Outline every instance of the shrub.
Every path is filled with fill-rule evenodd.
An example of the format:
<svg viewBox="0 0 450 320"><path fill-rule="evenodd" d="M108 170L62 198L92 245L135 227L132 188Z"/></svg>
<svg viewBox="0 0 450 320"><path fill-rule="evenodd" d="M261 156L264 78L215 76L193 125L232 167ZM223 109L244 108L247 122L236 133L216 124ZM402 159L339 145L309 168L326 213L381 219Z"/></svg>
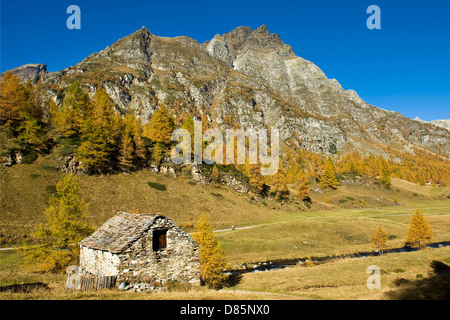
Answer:
<svg viewBox="0 0 450 320"><path fill-rule="evenodd" d="M22 161L23 164L30 164L34 162L38 157L37 153L33 150L32 150L23 156Z"/></svg>
<svg viewBox="0 0 450 320"><path fill-rule="evenodd" d="M218 193L212 193L211 191L211 195L212 195L216 197L223 197L223 195Z"/></svg>
<svg viewBox="0 0 450 320"><path fill-rule="evenodd" d="M55 193L57 191L56 189L56 185L47 185L46 187L46 191L51 194Z"/></svg>
<svg viewBox="0 0 450 320"><path fill-rule="evenodd" d="M154 182L148 181L147 183L151 188L161 191L166 191L166 186L162 184Z"/></svg>

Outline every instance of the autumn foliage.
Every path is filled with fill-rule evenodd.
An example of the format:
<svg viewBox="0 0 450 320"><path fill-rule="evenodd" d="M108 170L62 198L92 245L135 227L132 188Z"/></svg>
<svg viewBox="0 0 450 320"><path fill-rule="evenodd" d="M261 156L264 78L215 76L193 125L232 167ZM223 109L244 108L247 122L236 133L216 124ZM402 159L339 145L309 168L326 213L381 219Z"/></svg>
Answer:
<svg viewBox="0 0 450 320"><path fill-rule="evenodd" d="M416 209L416 210L412 217L407 233L407 238L405 244L414 247L423 247L432 242L433 240L433 232L428 222L423 214L420 209Z"/></svg>
<svg viewBox="0 0 450 320"><path fill-rule="evenodd" d="M200 245L200 279L202 284L207 285L212 288L220 288L223 284L227 277L223 273L226 263L224 256L224 252L214 234L214 231L205 214L202 214L199 218L195 226L196 232L192 234L192 238Z"/></svg>

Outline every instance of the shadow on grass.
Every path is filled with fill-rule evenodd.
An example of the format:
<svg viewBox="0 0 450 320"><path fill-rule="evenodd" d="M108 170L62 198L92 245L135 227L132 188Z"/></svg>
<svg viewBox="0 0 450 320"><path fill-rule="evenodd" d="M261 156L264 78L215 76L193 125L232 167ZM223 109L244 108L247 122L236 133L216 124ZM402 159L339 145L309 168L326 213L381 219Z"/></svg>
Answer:
<svg viewBox="0 0 450 320"><path fill-rule="evenodd" d="M430 277L416 280L409 280L402 278L396 280L395 283L399 288L395 290L387 292L385 295L388 299L397 300L450 300L450 267L444 263L439 261L432 261L430 265L432 266L433 272Z"/></svg>
<svg viewBox="0 0 450 320"><path fill-rule="evenodd" d="M226 287L233 287L238 285L241 281L243 276L241 274L231 273L227 278L223 286Z"/></svg>
<svg viewBox="0 0 450 320"><path fill-rule="evenodd" d="M0 292L4 292L23 293L29 293L34 290L39 289L49 289L47 284L41 282L37 282L35 283L31 283L17 284L6 286L0 286Z"/></svg>

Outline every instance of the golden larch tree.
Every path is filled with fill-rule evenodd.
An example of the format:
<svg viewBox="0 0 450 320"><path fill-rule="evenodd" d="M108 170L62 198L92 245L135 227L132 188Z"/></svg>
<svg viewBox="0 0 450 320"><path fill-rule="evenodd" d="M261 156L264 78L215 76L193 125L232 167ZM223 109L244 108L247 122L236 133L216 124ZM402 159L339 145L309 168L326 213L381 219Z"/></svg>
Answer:
<svg viewBox="0 0 450 320"><path fill-rule="evenodd" d="M412 217L407 233L407 237L405 245L416 247L425 247L429 243L433 242L433 233L432 229L424 215L420 209L416 209Z"/></svg>
<svg viewBox="0 0 450 320"><path fill-rule="evenodd" d="M153 115L149 123L146 127L144 131L144 135L153 141L160 143L167 144L171 144L171 136L175 128L174 121L173 117L169 113L166 106L162 104L159 108Z"/></svg>
<svg viewBox="0 0 450 320"><path fill-rule="evenodd" d="M200 245L200 279L202 285L207 285L211 288L215 288L216 289L221 287L227 278L227 276L223 274L223 271L226 266L226 262L224 256L224 252L216 238L212 227L206 215L202 214L199 218L195 226L196 232L192 234L192 238Z"/></svg>
<svg viewBox="0 0 450 320"><path fill-rule="evenodd" d="M311 201L310 195L309 182L307 175L305 173L301 173L300 176L299 184L297 188L297 197L302 201Z"/></svg>
<svg viewBox="0 0 450 320"><path fill-rule="evenodd" d="M87 222L88 210L86 202L83 200L78 178L72 174L68 174L58 183L56 188L57 192L49 200L49 204L44 213L46 220L46 224L40 224L37 229L31 236L41 244L37 246L26 246L23 250L25 257L25 264L38 271L53 272L62 270L69 265L73 263L77 263L79 256L79 246L76 244L85 237L91 234L94 230Z"/></svg>
<svg viewBox="0 0 450 320"><path fill-rule="evenodd" d="M24 88L19 79L16 75L9 71L3 75L3 76L0 82L0 124L5 127L10 128L13 122L19 120L21 116L21 109L24 104Z"/></svg>
<svg viewBox="0 0 450 320"><path fill-rule="evenodd" d="M324 167L324 171L322 175L320 180L320 184L323 189L329 188L334 189L336 189L339 184L336 177L336 171L333 160L329 158Z"/></svg>
<svg viewBox="0 0 450 320"><path fill-rule="evenodd" d="M373 236L372 235L372 239L371 243L372 247L378 249L383 253L383 250L387 248L388 235L387 233L382 226L378 225L376 230Z"/></svg>

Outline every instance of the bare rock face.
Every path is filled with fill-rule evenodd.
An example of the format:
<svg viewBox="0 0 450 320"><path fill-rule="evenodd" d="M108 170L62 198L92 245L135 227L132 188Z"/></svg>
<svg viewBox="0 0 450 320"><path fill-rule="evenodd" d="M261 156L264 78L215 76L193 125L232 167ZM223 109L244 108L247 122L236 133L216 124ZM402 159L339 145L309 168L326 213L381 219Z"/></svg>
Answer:
<svg viewBox="0 0 450 320"><path fill-rule="evenodd" d="M43 74L47 73L47 65L43 64L27 64L11 70L8 70L15 74L16 74L21 81L22 82L26 82L29 80L33 83L37 81L42 75ZM4 73L3 73L1 74L0 75L0 79L2 77Z"/></svg>
<svg viewBox="0 0 450 320"><path fill-rule="evenodd" d="M354 90L344 90L336 79L331 79L315 64L296 55L288 44L284 43L278 34L270 33L266 25L253 30L248 27L239 27L202 44L186 36L171 38L155 36L144 27L101 51L92 54L76 65L58 72L47 73L43 68L28 69L29 77L36 73L49 87L48 95L56 100L56 93L52 94L50 85L58 84L62 89L77 79L84 84L91 93L95 92L99 79L120 112L132 112L145 122L149 121L158 105L163 103L169 107L175 117L188 113L206 119L210 127L221 129L234 128L253 129L274 128L279 129L282 144L288 148L296 147L327 154L351 152L357 150L364 154L372 153L386 155L386 145L401 151L411 152L414 146L450 155L450 133L444 125L415 121L394 112L381 109L365 103Z"/></svg>

